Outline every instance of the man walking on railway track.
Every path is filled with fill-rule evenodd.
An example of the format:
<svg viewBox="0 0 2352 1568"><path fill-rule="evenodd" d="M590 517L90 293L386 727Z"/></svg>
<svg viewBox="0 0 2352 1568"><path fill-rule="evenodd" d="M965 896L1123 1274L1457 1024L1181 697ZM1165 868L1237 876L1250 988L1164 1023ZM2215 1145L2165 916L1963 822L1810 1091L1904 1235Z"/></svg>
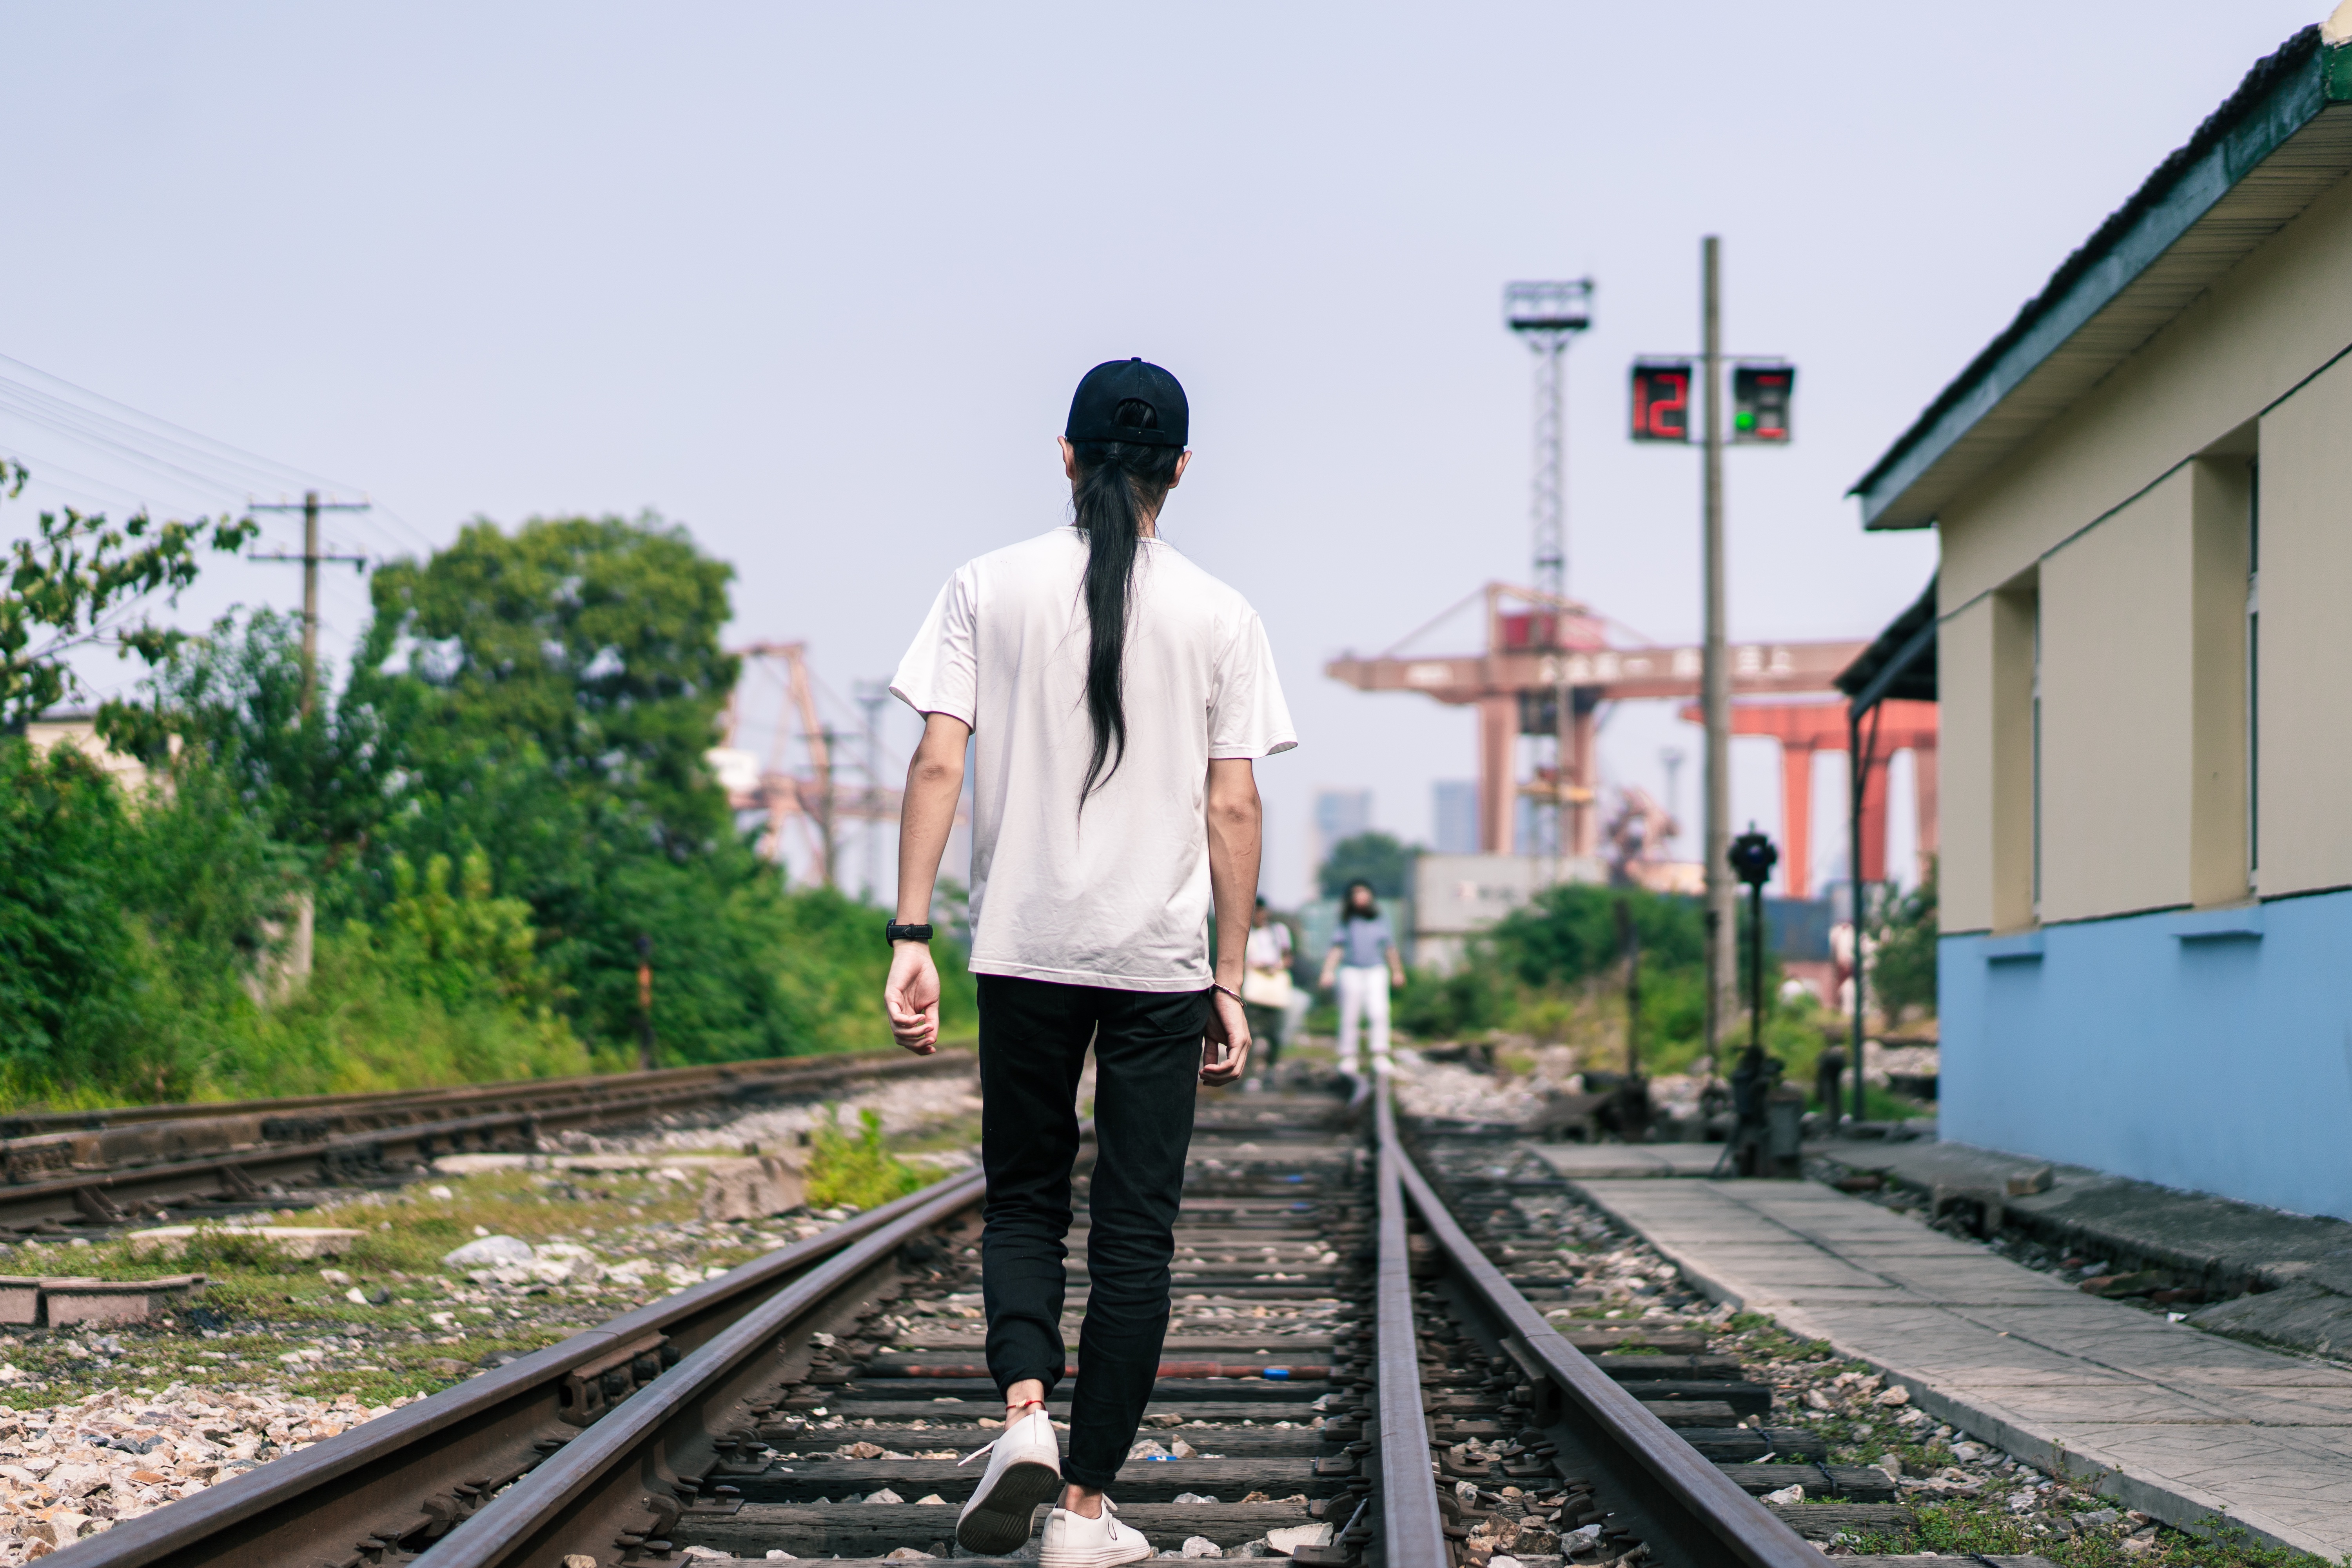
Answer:
<svg viewBox="0 0 2352 1568"><path fill-rule="evenodd" d="M968 739L974 777L971 892L988 1201L982 1251L989 1367L1006 1401L1005 1421L957 1537L972 1552L1010 1553L1028 1540L1034 1508L1060 1493L1041 1542L1041 1568L1110 1568L1152 1553L1103 1495L1124 1460L1153 1390L1170 1313L1170 1268L1197 1081L1223 1086L1242 1074L1251 1040L1240 993L1259 862L1261 816L1252 763L1297 743L1260 620L1241 595L1194 566L1158 537L1160 509L1189 463L1187 399L1173 375L1139 359L1099 364L1080 381L1060 446L1075 523L975 559L950 578L898 670L891 690L926 718L903 797L898 906L885 1006L898 1043L926 1055L937 1047L940 985L928 947L934 882L964 778ZM1085 1308L1065 1459L1045 1403L1066 1373L1062 1319L1081 1070L1091 1044L1097 1070ZM1213 963L1207 931L1213 907L1220 939Z"/></svg>

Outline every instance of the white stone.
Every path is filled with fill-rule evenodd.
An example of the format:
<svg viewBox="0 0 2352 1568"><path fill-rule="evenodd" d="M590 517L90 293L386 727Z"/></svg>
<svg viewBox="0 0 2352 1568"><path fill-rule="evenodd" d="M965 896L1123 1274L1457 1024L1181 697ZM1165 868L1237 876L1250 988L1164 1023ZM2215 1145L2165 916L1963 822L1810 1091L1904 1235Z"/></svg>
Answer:
<svg viewBox="0 0 2352 1568"><path fill-rule="evenodd" d="M1300 1545L1324 1546L1330 1544L1334 1538L1334 1524L1328 1521L1315 1524L1278 1528L1269 1531L1265 1538L1268 1545L1285 1555L1290 1554Z"/></svg>
<svg viewBox="0 0 2352 1568"><path fill-rule="evenodd" d="M271 1226L246 1227L228 1226L173 1226L131 1232L127 1237L133 1258L184 1256L189 1241L200 1234L256 1243L289 1259L299 1260L339 1256L367 1232L345 1227Z"/></svg>
<svg viewBox="0 0 2352 1568"><path fill-rule="evenodd" d="M1223 1549L1207 1538L1198 1535L1186 1538L1181 1546L1181 1556L1187 1559L1199 1558L1221 1558L1223 1554Z"/></svg>
<svg viewBox="0 0 2352 1568"><path fill-rule="evenodd" d="M512 1236L486 1236L466 1244L445 1255L440 1261L446 1266L461 1268L509 1265L526 1267L535 1260L534 1250L529 1243Z"/></svg>

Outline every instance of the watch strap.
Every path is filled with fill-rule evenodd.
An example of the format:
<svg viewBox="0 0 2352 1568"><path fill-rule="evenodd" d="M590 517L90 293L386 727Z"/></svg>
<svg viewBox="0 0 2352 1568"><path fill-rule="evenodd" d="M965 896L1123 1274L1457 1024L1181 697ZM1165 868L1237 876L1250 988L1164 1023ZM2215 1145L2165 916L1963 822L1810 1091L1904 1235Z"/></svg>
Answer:
<svg viewBox="0 0 2352 1568"><path fill-rule="evenodd" d="M892 944L904 941L914 941L928 943L934 938L934 927L929 923L905 923L890 921L886 925L886 941Z"/></svg>

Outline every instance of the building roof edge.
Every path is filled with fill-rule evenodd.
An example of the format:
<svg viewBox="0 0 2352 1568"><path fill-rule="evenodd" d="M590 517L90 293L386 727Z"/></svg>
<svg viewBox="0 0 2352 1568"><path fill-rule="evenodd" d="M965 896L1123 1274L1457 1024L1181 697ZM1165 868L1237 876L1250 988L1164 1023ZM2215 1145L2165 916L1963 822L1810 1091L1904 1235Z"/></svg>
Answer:
<svg viewBox="0 0 2352 1568"><path fill-rule="evenodd" d="M1932 402L1847 493L1862 499L1865 529L1924 526L1927 519L1882 523L1881 519L1962 437L2081 327L2134 280L2217 202L2330 101L2352 98L2352 47L2324 42L2319 25L2305 26L2251 68L2236 89L2054 272L2042 289Z"/></svg>

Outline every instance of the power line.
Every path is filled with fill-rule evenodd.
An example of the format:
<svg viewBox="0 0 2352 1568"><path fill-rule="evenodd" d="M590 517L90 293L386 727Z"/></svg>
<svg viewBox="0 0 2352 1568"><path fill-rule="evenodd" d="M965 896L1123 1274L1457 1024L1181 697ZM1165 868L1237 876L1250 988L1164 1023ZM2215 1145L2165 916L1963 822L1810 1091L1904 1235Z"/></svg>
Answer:
<svg viewBox="0 0 2352 1568"><path fill-rule="evenodd" d="M8 354L0 353L0 361L15 365L36 375L167 430L171 430L281 475L289 476L307 488L313 485L331 490L337 488L330 479L237 447L68 381ZM50 396L27 387L38 395Z"/></svg>
<svg viewBox="0 0 2352 1568"><path fill-rule="evenodd" d="M248 500L257 491L320 489L330 493L352 489L311 471L262 456L111 398L2 353L0 361L131 416L118 419L5 375L0 375L0 406L32 424L121 458L160 477L175 477L223 502L240 493ZM395 548L436 549L432 538L391 509L377 504L407 537L402 538L365 519L366 524Z"/></svg>

